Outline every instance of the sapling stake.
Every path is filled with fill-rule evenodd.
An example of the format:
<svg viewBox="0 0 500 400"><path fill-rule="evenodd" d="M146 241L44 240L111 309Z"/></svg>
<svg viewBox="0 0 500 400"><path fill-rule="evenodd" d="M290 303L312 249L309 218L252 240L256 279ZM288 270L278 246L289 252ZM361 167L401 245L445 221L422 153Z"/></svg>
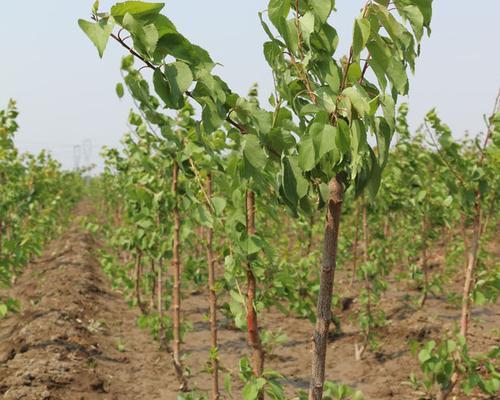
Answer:
<svg viewBox="0 0 500 400"><path fill-rule="evenodd" d="M317 307L317 319L315 328L312 339L313 343L312 370L309 396L309 400L318 400L322 399L325 376L325 364L329 327L331 320L331 303L336 262L338 239L342 204L344 193L344 187L339 174L329 182L329 196L326 213L326 221L324 235L323 259L320 274L320 286Z"/></svg>

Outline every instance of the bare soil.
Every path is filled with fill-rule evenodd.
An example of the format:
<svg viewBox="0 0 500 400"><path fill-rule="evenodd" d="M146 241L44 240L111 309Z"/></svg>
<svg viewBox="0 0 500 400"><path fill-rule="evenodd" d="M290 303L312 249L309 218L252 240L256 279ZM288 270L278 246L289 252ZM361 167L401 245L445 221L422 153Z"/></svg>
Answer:
<svg viewBox="0 0 500 400"><path fill-rule="evenodd" d="M0 397L6 400L88 400L177 399L177 384L170 356L160 351L147 332L137 328L138 310L129 308L122 294L113 292L95 257L99 244L83 229L75 218L65 234L51 243L41 257L27 267L12 289L0 291L0 295L9 295L21 301L21 311L0 321ZM354 315L356 301L337 315L342 323L342 334L332 339L328 347L327 378L360 389L368 399L420 399L408 382L409 373L418 371L418 366L408 347L408 339L423 341L439 337L459 320L459 310L449 305L444 298L430 298L423 310L417 310L404 300L405 295L417 294L393 281L381 303L390 323L379 331L380 347L376 352L367 351L362 361L354 361L354 345L360 339ZM281 328L288 337L287 344L276 347L266 362L266 368L277 370L286 377L286 393L291 399L299 389L308 388L312 326L309 321L286 316L274 309L262 312L261 322L264 329ZM193 327L185 336L186 364L191 372L189 387L209 390L210 377L206 369L209 350L209 325L205 316L208 311L207 293L186 292L183 301L184 317ZM497 305L474 309L470 337L472 352L485 351L497 343L500 324L500 309ZM237 376L238 360L248 352L245 334L230 328L230 324L221 317L219 329L220 356L223 369ZM348 277L338 274L336 285L344 290L348 285ZM75 212L75 216L88 214L89 208L82 204ZM474 395L469 397L457 396L456 400L488 398ZM457 276L456 291L460 289L461 279ZM342 295L349 296L348 289Z"/></svg>

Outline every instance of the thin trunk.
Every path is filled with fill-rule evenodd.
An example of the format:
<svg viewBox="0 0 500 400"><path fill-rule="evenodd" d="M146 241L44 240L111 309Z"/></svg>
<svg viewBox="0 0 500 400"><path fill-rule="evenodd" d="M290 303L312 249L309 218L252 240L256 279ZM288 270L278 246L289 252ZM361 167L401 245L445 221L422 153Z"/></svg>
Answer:
<svg viewBox="0 0 500 400"><path fill-rule="evenodd" d="M485 234L487 230L491 217L495 211L496 200L496 196L493 194L491 197L488 209L488 210L485 214L487 215L483 218L485 222L481 224L481 232L480 230L481 235Z"/></svg>
<svg viewBox="0 0 500 400"><path fill-rule="evenodd" d="M215 260L213 252L213 229L209 228L207 231L207 250L208 272L209 298L209 303L211 339L211 346L213 354L211 358L212 376L212 387L211 400L217 400L220 398L218 372L219 368L217 334L217 299L215 287L216 283L215 274ZM210 200L212 196L212 178L210 172L207 177L207 195Z"/></svg>
<svg viewBox="0 0 500 400"><path fill-rule="evenodd" d="M311 252L313 245L313 233L315 223L314 214L310 216L309 225L310 223L308 234L307 254L305 255L309 255Z"/></svg>
<svg viewBox="0 0 500 400"><path fill-rule="evenodd" d="M390 234L390 218L388 214L385 218L384 225L384 238L387 239L389 238Z"/></svg>
<svg viewBox="0 0 500 400"><path fill-rule="evenodd" d="M320 284L319 295L317 305L317 318L315 330L312 338L313 342L312 357L312 369L309 393L309 400L318 400L322 399L325 376L325 369L326 355L329 327L331 320L331 308L334 276L336 265L336 259L338 243L338 238L342 204L344 192L344 188L339 175L329 182L329 200L327 206L324 236L323 261L320 273Z"/></svg>
<svg viewBox="0 0 500 400"><path fill-rule="evenodd" d="M474 207L473 230L469 251L467 255L467 263L462 302L460 329L460 333L464 338L467 344L467 339L470 315L470 296L473 288L474 272L477 262L479 247L481 236L481 215L480 194L476 192L476 201ZM446 400L452 392L459 380L459 374L455 372L451 379L451 383L447 389L439 392L437 398L439 400Z"/></svg>
<svg viewBox="0 0 500 400"><path fill-rule="evenodd" d="M151 275L152 279L151 286L151 293L150 306L151 312L153 312L155 308L155 294L157 290L156 287L157 280L156 277L156 271L155 262L153 258L151 261Z"/></svg>
<svg viewBox="0 0 500 400"><path fill-rule="evenodd" d="M365 263L368 262L369 244L368 220L367 213L367 206L365 202L364 201L362 210L363 228L363 259Z"/></svg>
<svg viewBox="0 0 500 400"><path fill-rule="evenodd" d="M137 304L143 314L147 314L147 312L141 300L141 289L140 284L142 277L142 252L140 249L136 249L135 268L135 295L137 303Z"/></svg>
<svg viewBox="0 0 500 400"><path fill-rule="evenodd" d="M466 227L466 219L464 214L462 212L461 217L461 226L462 236L464 247L464 266L466 270L467 268L468 248L467 238Z"/></svg>
<svg viewBox="0 0 500 400"><path fill-rule="evenodd" d="M246 304L247 322L248 342L252 350L252 364L254 375L259 378L262 375L264 363L264 353L259 332L257 314L254 306L256 295L256 279L253 273L251 263L249 260L247 263L247 287ZM247 189L246 196L246 211L247 233L248 237L254 236L256 232L255 223L255 195L253 191ZM259 393L258 399L260 400L264 398L263 393Z"/></svg>
<svg viewBox="0 0 500 400"><path fill-rule="evenodd" d="M3 250L3 223L0 219L0 258Z"/></svg>
<svg viewBox="0 0 500 400"><path fill-rule="evenodd" d="M364 353L368 346L370 336L371 326L371 282L369 276L365 271L364 278L364 285L367 297L366 307L365 311L368 319L368 324L367 329L364 333L363 338L363 342L360 346L358 343L355 343L355 358L357 361L361 360ZM363 239L363 262L366 263L369 261L369 238L368 225L367 206L365 201L363 201L362 210Z"/></svg>
<svg viewBox="0 0 500 400"><path fill-rule="evenodd" d="M157 292L157 306L159 321L159 331L160 349L162 349L166 346L165 331L163 319L164 314L163 305L163 278L162 274L163 264L161 257L158 264L156 288Z"/></svg>
<svg viewBox="0 0 500 400"><path fill-rule="evenodd" d="M474 270L476 266L478 254L481 231L481 210L479 202L479 194L476 198L476 202L474 209L473 233L468 254L467 265L462 302L461 323L461 327L460 331L461 335L467 338L470 313L470 296L473 286L473 282Z"/></svg>
<svg viewBox="0 0 500 400"><path fill-rule="evenodd" d="M178 198L177 194L178 186L178 176L179 168L177 162L174 162L173 168L172 191L175 198L175 203L173 212L174 216L173 254L172 262L174 270L173 275L174 280L173 287L173 358L176 374L180 384L179 390L184 391L188 391L187 381L185 377L181 360L181 351L180 347L181 343L181 281L180 242L180 212L178 206Z"/></svg>
<svg viewBox="0 0 500 400"><path fill-rule="evenodd" d="M421 264L421 268L423 275L423 290L422 297L420 303L420 309L424 306L427 299L428 293L429 279L428 275L427 254L427 232L428 226L427 222L426 217L423 217L422 222L422 241Z"/></svg>
<svg viewBox="0 0 500 400"><path fill-rule="evenodd" d="M353 254L353 268L351 280L351 288L353 285L356 277L357 269L357 260L358 262L357 256L357 252L359 241L359 219L360 213L359 204L356 204L355 221L355 230L354 237L353 250L352 248Z"/></svg>
<svg viewBox="0 0 500 400"><path fill-rule="evenodd" d="M442 247L444 252L443 258L444 260L443 265L446 265L446 260L448 257L448 237L447 232L446 225L443 225L441 232Z"/></svg>

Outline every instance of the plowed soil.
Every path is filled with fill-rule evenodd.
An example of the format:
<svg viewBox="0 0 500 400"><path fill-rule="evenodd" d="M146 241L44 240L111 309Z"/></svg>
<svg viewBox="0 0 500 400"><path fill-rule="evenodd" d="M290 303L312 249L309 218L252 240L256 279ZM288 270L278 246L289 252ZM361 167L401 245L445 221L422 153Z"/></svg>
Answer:
<svg viewBox="0 0 500 400"><path fill-rule="evenodd" d="M9 295L21 301L21 311L0 321L0 397L6 400L88 400L177 399L177 386L170 356L160 351L147 332L137 328L138 310L129 308L121 293L113 292L96 259L95 253L99 245L80 225L76 216L88 214L89 210L84 204L76 210L74 219L65 233L50 244L40 258L28 266L11 289L0 291L1 296ZM332 339L328 349L327 378L362 390L367 399L419 399L419 395L408 384L408 375L419 368L407 345L409 339L423 341L438 337L459 320L459 310L448 305L444 298L430 298L423 310L417 310L403 301L408 289L389 284L390 289L381 302L390 323L378 332L382 346L375 352L366 352L363 361L354 361L354 346L359 337L353 313L355 302L337 316L341 319L343 334ZM262 313L262 327L274 330L281 328L288 337L287 343L276 347L266 362L266 367L277 370L286 377L286 392L291 399L298 390L308 387L312 325L308 321L285 316L277 311L270 310ZM206 370L209 348L209 327L206 318L208 304L205 293L186 293L183 303L184 317L192 326L185 339L186 364L191 372L189 386L203 390L209 390L210 377ZM500 311L498 306L474 308L470 339L472 351L485 351L497 343L500 324ZM221 364L225 371L237 375L238 359L248 352L244 333L234 330L221 318L219 334ZM347 287L347 279L340 274L336 283L339 287ZM474 395L455 399L489 398ZM457 278L457 291L461 280Z"/></svg>

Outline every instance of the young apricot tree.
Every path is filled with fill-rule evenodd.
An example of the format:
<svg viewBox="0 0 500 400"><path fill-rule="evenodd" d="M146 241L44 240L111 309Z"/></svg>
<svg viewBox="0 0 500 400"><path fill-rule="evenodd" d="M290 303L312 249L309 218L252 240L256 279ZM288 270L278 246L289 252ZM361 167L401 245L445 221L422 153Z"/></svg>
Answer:
<svg viewBox="0 0 500 400"><path fill-rule="evenodd" d="M271 68L276 87L270 102L273 110L266 110L257 103L234 93L220 77L214 74L216 64L205 50L191 43L161 11L164 4L132 1L115 4L107 14L98 11L98 1L94 4L91 21L80 20L79 25L95 45L102 57L110 36L153 72L153 87L167 109L181 109L189 97L201 107L201 132L209 135L225 124L242 136L242 159L235 168L226 171L243 184L236 191L246 193L246 238L253 254L257 253L259 241L255 223L255 192L267 184L270 174L279 171L275 184L276 201L282 201L296 214L311 214L314 207L326 208L326 216L316 326L313 336L312 372L309 399L321 399L323 395L327 339L331 316L331 307L341 210L346 188L352 184L357 195L367 191L367 196L374 197L377 191L395 127L395 105L399 96L407 94L409 86L408 68L413 71L425 28L429 33L432 13L432 0L368 0L354 22L351 47L347 56L339 57L335 54L339 39L330 17L335 8L334 0L270 0L266 20L261 13L262 26L269 38L264 45L264 55ZM263 374L264 355L260 339L254 302L257 283L252 268L252 256L247 259L247 325L249 342L253 352L253 370L256 378ZM376 145L369 144L368 132L375 137Z"/></svg>

